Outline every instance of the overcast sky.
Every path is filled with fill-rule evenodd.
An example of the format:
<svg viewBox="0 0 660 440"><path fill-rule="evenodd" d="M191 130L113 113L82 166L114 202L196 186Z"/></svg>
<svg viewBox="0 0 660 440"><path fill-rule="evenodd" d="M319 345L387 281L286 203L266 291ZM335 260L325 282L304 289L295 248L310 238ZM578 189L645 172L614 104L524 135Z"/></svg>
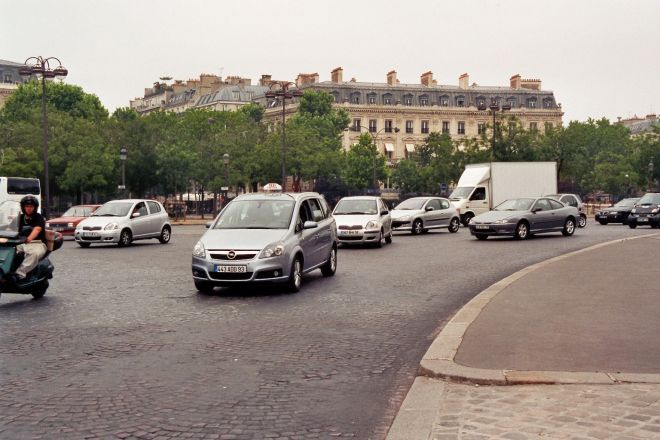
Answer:
<svg viewBox="0 0 660 440"><path fill-rule="evenodd" d="M564 122L604 117L612 119L660 112L660 0L479 0L407 0L334 0L330 1L276 0L110 0L0 0L0 58L21 63L29 56L57 56L70 71L66 81L97 95L110 111L127 105L163 75L185 80L206 73L250 77L254 85L262 74L272 74L273 78L294 80L298 73L319 72L321 81L329 80L331 69L342 66L345 81L353 77L360 81L384 83L387 71L395 69L401 83L418 83L421 73L431 70L439 84L458 85L458 77L466 71L478 85L508 86L510 76L519 72L523 78L541 78L543 89L552 90L565 111Z"/></svg>

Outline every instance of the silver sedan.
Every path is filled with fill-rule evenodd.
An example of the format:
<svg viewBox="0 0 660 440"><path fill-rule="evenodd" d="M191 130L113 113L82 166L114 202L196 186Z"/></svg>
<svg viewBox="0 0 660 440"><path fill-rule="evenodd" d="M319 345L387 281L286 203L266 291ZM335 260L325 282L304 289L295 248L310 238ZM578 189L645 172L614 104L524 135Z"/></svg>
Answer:
<svg viewBox="0 0 660 440"><path fill-rule="evenodd" d="M416 197L405 200L398 205L391 212L394 231L404 231L409 230L413 235L417 234L424 233L431 229L446 228L453 234L459 230L460 222L459 213L449 200L441 197Z"/></svg>
<svg viewBox="0 0 660 440"><path fill-rule="evenodd" d="M578 208L566 205L552 198L542 197L540 198L520 198L506 200L489 212L478 215L472 219L469 225L470 233L480 240L484 240L491 236L503 235L512 236L517 239L527 239L531 234L551 232L560 232L565 236L570 236L574 233L579 216Z"/></svg>
<svg viewBox="0 0 660 440"><path fill-rule="evenodd" d="M392 222L389 210L381 198L372 196L343 197L334 208L333 215L337 224L337 235L339 243L350 244L373 244L382 248L383 242L392 243Z"/></svg>

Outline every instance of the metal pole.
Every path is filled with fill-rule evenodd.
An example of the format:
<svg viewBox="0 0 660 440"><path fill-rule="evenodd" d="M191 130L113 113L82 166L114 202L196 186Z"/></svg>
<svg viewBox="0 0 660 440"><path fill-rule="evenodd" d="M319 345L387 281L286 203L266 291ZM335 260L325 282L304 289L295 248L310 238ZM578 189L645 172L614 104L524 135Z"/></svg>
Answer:
<svg viewBox="0 0 660 440"><path fill-rule="evenodd" d="M285 161L286 149L285 151L286 146L285 141L286 143L285 122L285 114L286 92L286 88L282 95L282 105L283 103L282 110L282 192L286 192L286 170Z"/></svg>
<svg viewBox="0 0 660 440"><path fill-rule="evenodd" d="M46 91L46 84L45 71L42 75L42 112L43 134L43 148L44 170L44 187L45 197L43 205L43 215L47 220L49 217L49 202L50 198L49 183L49 170L48 147L48 123L47 114Z"/></svg>
<svg viewBox="0 0 660 440"><path fill-rule="evenodd" d="M495 151L495 144L496 116L496 111L493 109L491 109L493 116L493 128L492 141L491 154L492 160L496 160Z"/></svg>
<svg viewBox="0 0 660 440"><path fill-rule="evenodd" d="M122 196L125 196L126 191L125 180L125 160L120 161L122 162Z"/></svg>

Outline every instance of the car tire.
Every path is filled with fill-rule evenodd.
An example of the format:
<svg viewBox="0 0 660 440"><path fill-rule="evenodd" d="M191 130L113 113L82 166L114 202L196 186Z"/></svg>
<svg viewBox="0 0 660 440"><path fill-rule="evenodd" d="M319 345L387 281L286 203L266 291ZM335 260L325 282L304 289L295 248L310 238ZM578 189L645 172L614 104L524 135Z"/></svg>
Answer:
<svg viewBox="0 0 660 440"><path fill-rule="evenodd" d="M391 230L390 233L385 237L385 241L387 244L391 244L392 243L392 239L393 233Z"/></svg>
<svg viewBox="0 0 660 440"><path fill-rule="evenodd" d="M565 222L563 227L562 232L563 235L568 237L573 235L575 231L575 220L572 218L567 218Z"/></svg>
<svg viewBox="0 0 660 440"><path fill-rule="evenodd" d="M628 224L629 228L634 229L638 226L637 225L636 223L631 223L629 222Z"/></svg>
<svg viewBox="0 0 660 440"><path fill-rule="evenodd" d="M452 233L456 233L459 229L460 227L460 223L458 218L454 217L455 218L452 218L448 227L449 232Z"/></svg>
<svg viewBox="0 0 660 440"><path fill-rule="evenodd" d="M130 230L129 229L125 229L121 231L118 243L119 248L120 247L124 247L129 246L132 242L132 234Z"/></svg>
<svg viewBox="0 0 660 440"><path fill-rule="evenodd" d="M413 235L417 235L422 233L424 228L423 229L423 224L421 219L417 219L413 221L412 225L411 232Z"/></svg>
<svg viewBox="0 0 660 440"><path fill-rule="evenodd" d="M529 225L525 222L523 221L518 223L514 232L514 238L519 240L523 240L528 238L530 234L529 233Z"/></svg>
<svg viewBox="0 0 660 440"><path fill-rule="evenodd" d="M194 284L197 290L202 293L209 294L213 292L214 288L213 284L210 283L205 281L194 280Z"/></svg>
<svg viewBox="0 0 660 440"><path fill-rule="evenodd" d="M89 248L91 245L91 243L81 242L77 242L78 245L82 248Z"/></svg>
<svg viewBox="0 0 660 440"><path fill-rule="evenodd" d="M327 261L321 268L322 275L326 277L330 277L335 275L337 266L337 249L333 246L331 249L330 255Z"/></svg>
<svg viewBox="0 0 660 440"><path fill-rule="evenodd" d="M587 223L587 219L585 215L581 214L579 217L578 226L579 228L583 228L586 227Z"/></svg>
<svg viewBox="0 0 660 440"><path fill-rule="evenodd" d="M164 226L161 231L160 235L158 239L161 244L166 244L170 241L171 237L171 230L168 226Z"/></svg>
<svg viewBox="0 0 660 440"><path fill-rule="evenodd" d="M302 283L302 260L300 256L296 256L292 264L290 272L289 279L287 283L287 288L290 292L295 293L300 291Z"/></svg>
<svg viewBox="0 0 660 440"><path fill-rule="evenodd" d="M49 282L45 279L44 281L37 285L31 293L34 299L39 299L41 298L45 295L47 290L49 286Z"/></svg>
<svg viewBox="0 0 660 440"><path fill-rule="evenodd" d="M463 226L467 227L471 221L474 216L475 215L471 213L467 213L464 217L462 222Z"/></svg>
<svg viewBox="0 0 660 440"><path fill-rule="evenodd" d="M375 245L378 248L383 248L384 236L382 229L381 229L379 233L378 239Z"/></svg>
<svg viewBox="0 0 660 440"><path fill-rule="evenodd" d="M608 221L606 220L599 220L599 223L602 225L607 225L608 223Z"/></svg>
<svg viewBox="0 0 660 440"><path fill-rule="evenodd" d="M482 241L487 239L488 237L488 235L486 234L475 234L475 236L478 240L482 240Z"/></svg>

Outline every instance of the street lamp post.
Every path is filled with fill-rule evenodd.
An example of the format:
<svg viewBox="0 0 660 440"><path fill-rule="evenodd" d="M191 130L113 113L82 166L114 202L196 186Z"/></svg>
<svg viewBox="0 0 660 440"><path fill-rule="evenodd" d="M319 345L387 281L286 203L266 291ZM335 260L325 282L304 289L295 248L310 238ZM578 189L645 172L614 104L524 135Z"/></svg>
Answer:
<svg viewBox="0 0 660 440"><path fill-rule="evenodd" d="M483 111L488 110L492 113L493 121L493 130L491 144L491 160L497 159L495 153L496 131L496 116L498 112L505 113L503 112L508 111L512 108L509 104L502 105L493 98L489 107L482 105L478 106L478 110Z"/></svg>
<svg viewBox="0 0 660 440"><path fill-rule="evenodd" d="M649 174L648 181L648 190L649 192L653 190L653 182L654 164L653 159L651 159L648 164L648 176Z"/></svg>
<svg viewBox="0 0 660 440"><path fill-rule="evenodd" d="M285 130L286 100L301 97L303 92L296 88L290 91L290 86L295 85L294 83L287 81L275 81L270 86L270 90L264 94L267 99L281 99L282 105L282 148L281 155L282 191L286 192L286 132ZM277 86L280 87L275 90L272 89Z"/></svg>
<svg viewBox="0 0 660 440"><path fill-rule="evenodd" d="M120 189L122 195L124 195L126 189L125 180L125 163L127 159L127 153L128 151L126 147L122 147L120 150L121 173L121 185L119 185L119 191Z"/></svg>
<svg viewBox="0 0 660 440"><path fill-rule="evenodd" d="M19 69L19 74L22 76L40 75L42 84L42 114L43 136L44 183L44 189L45 197L42 211L45 218L49 218L49 203L50 199L49 182L48 137L47 101L46 92L46 78L52 79L58 77L66 77L69 71L61 65L60 60L54 57L44 58L39 56L29 58L24 62L24 66ZM51 69L50 64L51 59L57 61L58 67ZM33 64L28 65L28 61L33 61Z"/></svg>
<svg viewBox="0 0 660 440"><path fill-rule="evenodd" d="M225 171L225 183L224 200L223 207L226 205L228 196L229 184L228 166L230 161L230 156L227 152L223 154L223 159Z"/></svg>

